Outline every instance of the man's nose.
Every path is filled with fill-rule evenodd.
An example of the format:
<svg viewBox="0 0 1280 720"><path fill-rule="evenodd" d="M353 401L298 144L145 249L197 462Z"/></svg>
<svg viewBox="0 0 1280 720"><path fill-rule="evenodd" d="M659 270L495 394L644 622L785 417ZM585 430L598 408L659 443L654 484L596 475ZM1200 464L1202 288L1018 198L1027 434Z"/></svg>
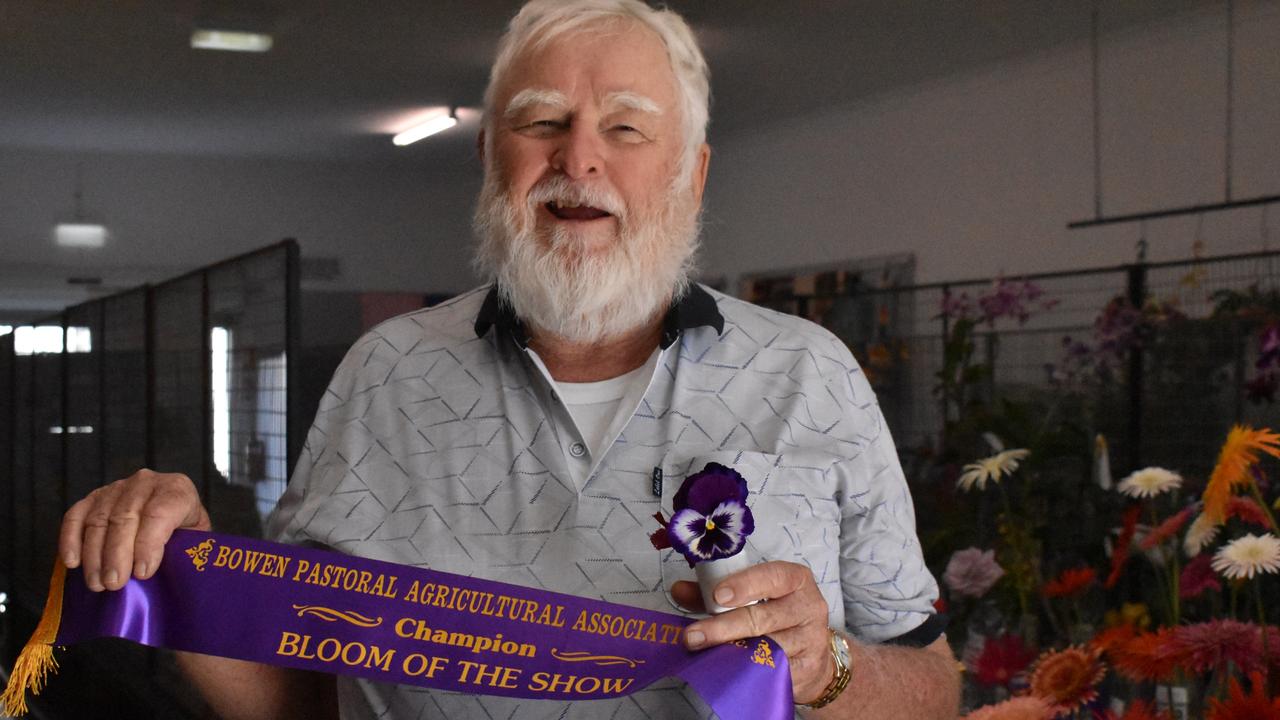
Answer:
<svg viewBox="0 0 1280 720"><path fill-rule="evenodd" d="M601 174L603 170L603 156L600 136L592 129L576 123L562 137L552 158L551 166L571 179L583 179Z"/></svg>

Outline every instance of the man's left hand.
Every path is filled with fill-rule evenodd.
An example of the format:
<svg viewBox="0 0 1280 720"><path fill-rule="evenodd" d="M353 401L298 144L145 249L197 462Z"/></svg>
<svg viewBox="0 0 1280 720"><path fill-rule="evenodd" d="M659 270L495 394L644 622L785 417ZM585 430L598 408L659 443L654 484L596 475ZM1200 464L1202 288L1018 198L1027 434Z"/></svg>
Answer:
<svg viewBox="0 0 1280 720"><path fill-rule="evenodd" d="M687 648L695 650L751 637L767 635L780 645L786 654L790 667L794 699L799 703L809 702L818 698L835 675L835 666L829 647L828 606L809 568L801 564L773 561L756 565L729 576L715 587L715 599L719 604L734 609L687 626L684 637ZM672 593L677 602L693 610L704 609L697 583L681 581L673 584ZM766 602L743 606L758 600Z"/></svg>

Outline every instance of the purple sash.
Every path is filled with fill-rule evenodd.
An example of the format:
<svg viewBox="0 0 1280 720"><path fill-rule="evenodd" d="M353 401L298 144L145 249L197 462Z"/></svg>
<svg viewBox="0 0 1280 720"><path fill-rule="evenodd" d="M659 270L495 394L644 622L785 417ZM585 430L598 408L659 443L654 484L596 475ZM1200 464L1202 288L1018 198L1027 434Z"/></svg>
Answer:
<svg viewBox="0 0 1280 720"><path fill-rule="evenodd" d="M683 649L682 634L690 618L546 591L323 551L227 535L179 530L167 544L161 569L146 581L131 579L120 591L93 593L84 584L81 572L56 565L44 616L17 663L2 702L13 715L25 712L25 689L38 693L53 664L51 648L105 636L126 638L146 645L460 692L563 701L611 698L631 694L666 676L678 676L695 689L722 718L792 719L794 712L787 661L781 648L769 638L756 638L693 653Z"/></svg>

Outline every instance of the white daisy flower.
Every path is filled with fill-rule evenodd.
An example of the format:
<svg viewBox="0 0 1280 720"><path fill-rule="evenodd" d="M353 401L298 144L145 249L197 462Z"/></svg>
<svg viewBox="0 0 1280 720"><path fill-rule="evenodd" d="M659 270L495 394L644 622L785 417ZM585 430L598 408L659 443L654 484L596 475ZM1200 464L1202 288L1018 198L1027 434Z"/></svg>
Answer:
<svg viewBox="0 0 1280 720"><path fill-rule="evenodd" d="M1234 540L1223 547L1217 552L1212 562L1213 569L1229 579L1247 578L1252 579L1255 574L1268 573L1275 573L1280 570L1280 539L1269 533L1258 536L1247 534Z"/></svg>
<svg viewBox="0 0 1280 720"><path fill-rule="evenodd" d="M1170 491L1179 488L1183 481L1182 477L1176 473L1159 467L1148 467L1133 473L1120 481L1116 488L1119 492L1127 496L1135 498L1153 497Z"/></svg>
<svg viewBox="0 0 1280 720"><path fill-rule="evenodd" d="M1183 543L1185 552L1190 558L1197 555L1216 539L1220 526L1209 519L1205 514L1201 512L1188 528Z"/></svg>
<svg viewBox="0 0 1280 720"><path fill-rule="evenodd" d="M969 491L976 485L978 490L984 490L987 481L999 482L1004 476L1009 475L1018 468L1019 462L1029 456L1029 450L1023 449L1014 449L1000 452L995 455L964 466L964 471L956 484L961 490Z"/></svg>

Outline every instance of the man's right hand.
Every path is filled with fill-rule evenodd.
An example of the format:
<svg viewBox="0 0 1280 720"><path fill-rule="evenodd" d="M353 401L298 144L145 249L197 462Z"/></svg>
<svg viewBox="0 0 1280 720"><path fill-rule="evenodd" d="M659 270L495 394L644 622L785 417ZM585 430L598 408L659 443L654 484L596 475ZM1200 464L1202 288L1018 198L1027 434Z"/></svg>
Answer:
<svg viewBox="0 0 1280 720"><path fill-rule="evenodd" d="M175 529L184 528L208 531L212 529L209 516L192 481L183 474L154 472L143 468L132 476L97 489L71 507L64 516L60 532L59 553L67 568L82 566L86 584L92 591L117 590L124 586L130 575L144 580L154 574L161 561L165 544Z"/></svg>

